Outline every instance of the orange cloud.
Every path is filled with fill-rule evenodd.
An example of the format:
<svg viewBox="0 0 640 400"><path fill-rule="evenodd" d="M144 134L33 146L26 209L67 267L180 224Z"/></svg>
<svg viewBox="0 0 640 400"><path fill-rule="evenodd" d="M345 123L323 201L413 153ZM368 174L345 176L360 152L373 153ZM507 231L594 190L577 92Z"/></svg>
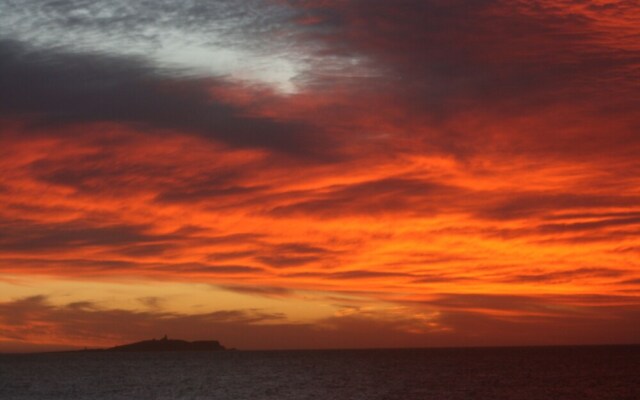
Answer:
<svg viewBox="0 0 640 400"><path fill-rule="evenodd" d="M167 74L148 63L120 56L29 53L24 43L0 42L0 72L17 80L0 82L3 105L0 136L0 270L14 294L0 298L6 313L2 340L67 345L78 340L71 333L79 316L89 321L78 330L92 344L107 344L151 334L153 329L173 329L193 339L219 332L223 341L243 332L238 347L352 346L363 331L381 332L366 345L543 344L635 341L639 302L640 201L637 76L638 7L622 2L539 1L533 6L517 1L468 2L408 1L299 2L292 5L291 42L337 61L317 62L299 76L299 90L287 93L223 77L199 79ZM143 303L124 311L71 294L75 308L61 303L61 294L48 291L49 281L83 280L88 286L104 280L205 284L251 297L256 306L229 311L225 319L183 304L181 310L145 310ZM256 311L264 300L284 299L303 311L310 298L325 308L321 317L315 310L305 319L278 308ZM120 320L137 327L126 335L100 336L98 328ZM15 277L32 280L42 298L20 286Z"/></svg>

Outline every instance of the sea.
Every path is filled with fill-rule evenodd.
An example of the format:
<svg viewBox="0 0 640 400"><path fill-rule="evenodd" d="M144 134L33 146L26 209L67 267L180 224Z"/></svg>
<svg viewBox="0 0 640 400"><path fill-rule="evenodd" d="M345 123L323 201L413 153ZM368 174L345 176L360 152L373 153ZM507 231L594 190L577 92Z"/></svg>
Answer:
<svg viewBox="0 0 640 400"><path fill-rule="evenodd" d="M154 353L127 353L93 352L0 355L0 399L218 399L231 400L288 399L340 400L353 399L444 400L465 399L556 400L563 399L578 400L593 399L640 400L640 346L586 346L577 347L473 348L367 350L249 351Z"/></svg>

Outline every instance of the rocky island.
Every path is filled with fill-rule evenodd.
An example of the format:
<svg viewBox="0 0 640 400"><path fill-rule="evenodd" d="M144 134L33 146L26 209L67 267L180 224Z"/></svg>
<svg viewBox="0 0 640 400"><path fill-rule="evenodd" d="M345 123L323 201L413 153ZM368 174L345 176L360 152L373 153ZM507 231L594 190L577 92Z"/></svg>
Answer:
<svg viewBox="0 0 640 400"><path fill-rule="evenodd" d="M193 351L222 351L227 349L217 341L213 340L209 341L195 341L191 342L183 340L170 339L165 335L162 339L158 340L155 339L143 341L117 346L105 349L102 351L117 352L170 352Z"/></svg>

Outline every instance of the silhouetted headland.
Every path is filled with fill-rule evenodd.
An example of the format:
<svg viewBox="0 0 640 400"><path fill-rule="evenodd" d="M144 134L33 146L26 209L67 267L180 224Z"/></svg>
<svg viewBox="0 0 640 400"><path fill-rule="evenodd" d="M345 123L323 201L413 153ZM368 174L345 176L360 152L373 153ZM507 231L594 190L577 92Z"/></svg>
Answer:
<svg viewBox="0 0 640 400"><path fill-rule="evenodd" d="M158 340L154 339L121 345L105 349L102 351L115 352L171 352L194 351L222 351L227 349L218 342L214 340L206 341L195 341L191 342L183 340L174 339L170 339L165 335L162 339Z"/></svg>

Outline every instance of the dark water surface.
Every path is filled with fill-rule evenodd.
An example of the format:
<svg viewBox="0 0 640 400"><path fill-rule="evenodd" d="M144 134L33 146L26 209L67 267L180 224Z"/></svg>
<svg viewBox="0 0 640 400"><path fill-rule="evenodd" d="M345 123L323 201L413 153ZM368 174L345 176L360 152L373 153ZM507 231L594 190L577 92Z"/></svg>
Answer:
<svg viewBox="0 0 640 400"><path fill-rule="evenodd" d="M0 399L284 399L403 399L526 399L591 399L640 400L640 346L590 347L381 350L303 351L188 353L74 353L19 355L0 355Z"/></svg>

